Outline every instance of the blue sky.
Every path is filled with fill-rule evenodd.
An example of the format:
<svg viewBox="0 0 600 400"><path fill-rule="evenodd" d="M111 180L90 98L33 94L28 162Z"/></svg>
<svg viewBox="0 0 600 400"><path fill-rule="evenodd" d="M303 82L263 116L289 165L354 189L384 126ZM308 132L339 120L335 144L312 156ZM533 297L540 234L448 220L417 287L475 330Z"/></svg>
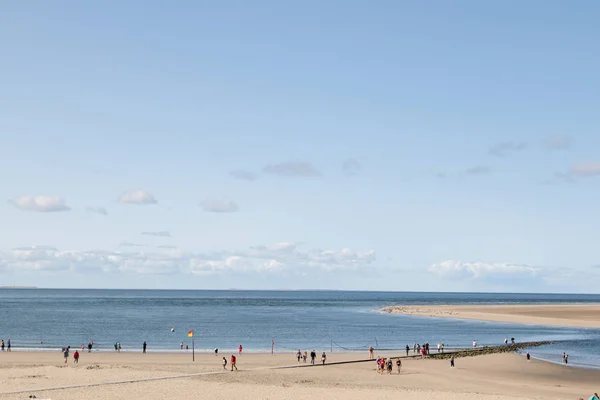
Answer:
<svg viewBox="0 0 600 400"><path fill-rule="evenodd" d="M313 288L393 290L599 292L600 101L599 3L592 1L481 2L477 1L331 1L116 2L16 2L0 4L0 198L6 200L0 207L0 284L57 287L197 288Z"/></svg>

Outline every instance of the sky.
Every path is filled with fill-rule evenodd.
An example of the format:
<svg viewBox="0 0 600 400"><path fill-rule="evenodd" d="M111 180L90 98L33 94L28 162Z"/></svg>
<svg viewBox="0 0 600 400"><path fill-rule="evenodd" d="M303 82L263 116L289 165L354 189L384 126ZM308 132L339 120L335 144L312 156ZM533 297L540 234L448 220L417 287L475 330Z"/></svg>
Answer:
<svg viewBox="0 0 600 400"><path fill-rule="evenodd" d="M60 0L51 2L20 1L0 3L0 284L68 288L259 289L312 289L600 293L600 205L600 3L593 1L378 1L125 1L81 2Z"/></svg>

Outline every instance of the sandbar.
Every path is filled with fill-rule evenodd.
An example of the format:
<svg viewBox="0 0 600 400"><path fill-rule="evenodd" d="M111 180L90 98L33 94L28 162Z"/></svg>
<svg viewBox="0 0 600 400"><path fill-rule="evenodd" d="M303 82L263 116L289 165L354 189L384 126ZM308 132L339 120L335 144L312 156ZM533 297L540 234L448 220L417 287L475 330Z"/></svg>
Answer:
<svg viewBox="0 0 600 400"><path fill-rule="evenodd" d="M383 312L420 316L501 322L536 325L542 325L568 327L595 328L600 328L600 304L557 304L543 305L440 305L406 306L398 305L384 308Z"/></svg>

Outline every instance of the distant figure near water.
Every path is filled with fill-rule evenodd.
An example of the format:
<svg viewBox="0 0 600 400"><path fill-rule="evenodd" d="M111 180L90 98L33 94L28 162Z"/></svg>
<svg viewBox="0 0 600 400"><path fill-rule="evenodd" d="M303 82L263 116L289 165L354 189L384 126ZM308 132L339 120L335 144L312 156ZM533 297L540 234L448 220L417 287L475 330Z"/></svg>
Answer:
<svg viewBox="0 0 600 400"><path fill-rule="evenodd" d="M243 348L241 344L240 343L238 350L238 351L241 356L243 349Z"/></svg>
<svg viewBox="0 0 600 400"><path fill-rule="evenodd" d="M374 348L371 346L369 349L369 359L373 359L374 357Z"/></svg>
<svg viewBox="0 0 600 400"><path fill-rule="evenodd" d="M144 341L142 347L143 347L143 351L144 355L146 353L147 345L146 341Z"/></svg>

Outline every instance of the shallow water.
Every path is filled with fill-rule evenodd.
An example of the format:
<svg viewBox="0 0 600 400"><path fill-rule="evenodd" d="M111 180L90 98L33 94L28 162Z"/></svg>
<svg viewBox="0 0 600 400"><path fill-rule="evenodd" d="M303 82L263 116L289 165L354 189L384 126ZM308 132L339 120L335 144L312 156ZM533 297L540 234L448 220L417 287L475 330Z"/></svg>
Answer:
<svg viewBox="0 0 600 400"><path fill-rule="evenodd" d="M192 291L0 289L0 338L12 340L13 348L21 350L47 349L55 350L67 345L78 347L92 339L99 351L112 351L114 342L119 341L124 351L140 351L142 341L147 341L149 351L179 351L181 341L192 347L186 332L195 329L194 344L198 351L211 351L216 347L228 352L243 344L245 351L270 352L273 339L276 352L294 352L298 349L325 351L363 351L372 345L386 354L415 343L443 343L448 347L469 347L475 338L480 345L501 345L505 337L514 337L519 341L552 340L555 344L530 350L532 356L560 362L563 350L570 354L569 365L600 366L600 329L563 328L392 315L379 312L385 306L399 304L523 304L572 302L600 303L600 295L495 294L471 293L346 292L340 291Z"/></svg>

